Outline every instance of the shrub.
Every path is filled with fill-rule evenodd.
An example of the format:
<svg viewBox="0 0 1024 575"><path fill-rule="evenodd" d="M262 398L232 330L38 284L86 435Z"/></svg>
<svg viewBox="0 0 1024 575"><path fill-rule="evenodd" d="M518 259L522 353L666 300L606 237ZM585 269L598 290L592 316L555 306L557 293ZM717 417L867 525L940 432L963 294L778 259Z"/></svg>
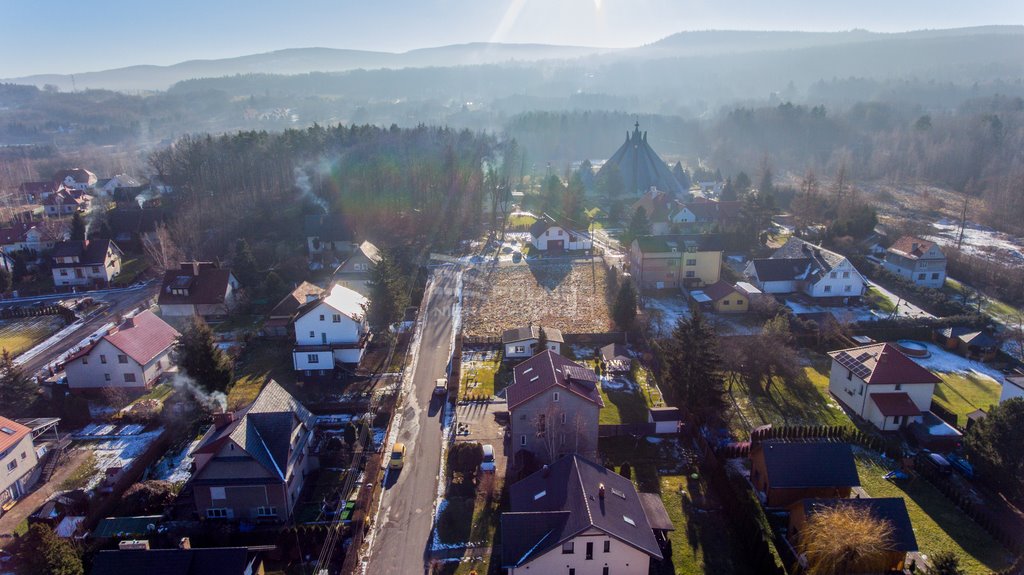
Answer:
<svg viewBox="0 0 1024 575"><path fill-rule="evenodd" d="M471 534L474 499L466 497L445 499L445 505L438 518L437 529L439 539L443 543L458 543L467 542Z"/></svg>

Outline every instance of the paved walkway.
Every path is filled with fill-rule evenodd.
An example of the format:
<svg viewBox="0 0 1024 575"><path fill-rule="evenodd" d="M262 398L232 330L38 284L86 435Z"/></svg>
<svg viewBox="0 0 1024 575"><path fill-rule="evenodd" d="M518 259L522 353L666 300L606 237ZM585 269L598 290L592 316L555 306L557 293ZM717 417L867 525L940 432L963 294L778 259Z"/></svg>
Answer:
<svg viewBox="0 0 1024 575"><path fill-rule="evenodd" d="M22 499L10 510L0 517L0 550L14 541L13 534L15 528L54 494L58 491L61 483L71 475L88 457L91 451L86 449L77 449L70 452L63 463L57 469L50 481L40 487Z"/></svg>

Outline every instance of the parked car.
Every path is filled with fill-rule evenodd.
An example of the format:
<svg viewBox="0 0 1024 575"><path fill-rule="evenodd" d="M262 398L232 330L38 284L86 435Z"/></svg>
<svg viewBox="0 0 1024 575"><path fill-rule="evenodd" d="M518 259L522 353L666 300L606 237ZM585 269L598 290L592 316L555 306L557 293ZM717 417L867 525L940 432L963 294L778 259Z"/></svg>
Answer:
<svg viewBox="0 0 1024 575"><path fill-rule="evenodd" d="M961 456L954 453L950 453L945 456L945 458L955 470L965 476L966 478L970 479L974 478L975 473L972 465L965 459Z"/></svg>
<svg viewBox="0 0 1024 575"><path fill-rule="evenodd" d="M952 472L952 467L947 459L938 453L924 452L922 454L922 460L925 466L933 470L941 475L950 475Z"/></svg>
<svg viewBox="0 0 1024 575"><path fill-rule="evenodd" d="M520 263L523 257L521 252L518 251L514 251L512 255L512 261L515 263Z"/></svg>
<svg viewBox="0 0 1024 575"><path fill-rule="evenodd" d="M404 443L396 442L393 447L389 464L389 469L399 470L404 466L404 462L406 458L406 448Z"/></svg>
<svg viewBox="0 0 1024 575"><path fill-rule="evenodd" d="M434 395L445 395L447 392L447 378L442 378L435 379L435 386L433 392Z"/></svg>
<svg viewBox="0 0 1024 575"><path fill-rule="evenodd" d="M496 465L494 457L494 449L492 444L486 444L482 446L483 454L483 460L480 466L480 471L483 473L494 473L496 469Z"/></svg>

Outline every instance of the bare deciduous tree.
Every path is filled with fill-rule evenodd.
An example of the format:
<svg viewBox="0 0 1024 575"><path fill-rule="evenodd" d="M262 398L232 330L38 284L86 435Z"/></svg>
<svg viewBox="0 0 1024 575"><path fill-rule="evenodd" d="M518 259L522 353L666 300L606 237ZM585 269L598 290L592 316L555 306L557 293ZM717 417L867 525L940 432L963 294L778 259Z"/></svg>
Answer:
<svg viewBox="0 0 1024 575"><path fill-rule="evenodd" d="M175 268L186 258L172 238L170 232L164 224L158 224L152 234L142 234L142 246L144 252L151 262L155 271L161 274L166 270Z"/></svg>

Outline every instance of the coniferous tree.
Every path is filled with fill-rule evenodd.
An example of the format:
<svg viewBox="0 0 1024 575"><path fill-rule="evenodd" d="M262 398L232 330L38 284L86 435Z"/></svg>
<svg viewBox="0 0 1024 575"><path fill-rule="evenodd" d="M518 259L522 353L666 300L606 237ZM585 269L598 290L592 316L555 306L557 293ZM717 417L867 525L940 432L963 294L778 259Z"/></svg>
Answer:
<svg viewBox="0 0 1024 575"><path fill-rule="evenodd" d="M747 193L750 189L752 185L751 179L744 171L740 171L736 176L733 182L734 189L737 195Z"/></svg>
<svg viewBox="0 0 1024 575"><path fill-rule="evenodd" d="M721 360L718 349L718 340L711 325L706 322L699 310L694 310L692 317L679 319L670 338L662 350L667 369L667 381L675 393L681 407L688 410L700 421L722 406L723 382L720 374Z"/></svg>
<svg viewBox="0 0 1024 575"><path fill-rule="evenodd" d="M5 348L0 355L0 405L4 406L5 416L14 417L26 414L37 396L38 387L13 361L13 357Z"/></svg>
<svg viewBox="0 0 1024 575"><path fill-rule="evenodd" d="M12 273L14 281L18 282L28 275L28 271L26 258L23 252L18 252L13 256L14 262Z"/></svg>
<svg viewBox="0 0 1024 575"><path fill-rule="evenodd" d="M633 213L627 228L622 239L624 246L628 247L632 240L642 236L650 235L651 231L651 225L644 207L640 206Z"/></svg>
<svg viewBox="0 0 1024 575"><path fill-rule="evenodd" d="M255 258L247 241L243 238L239 238L236 242L234 248L233 268L232 272L239 281L243 288L254 290L259 283L259 276L258 267Z"/></svg>
<svg viewBox="0 0 1024 575"><path fill-rule="evenodd" d="M12 288L13 284L13 277L10 271L5 267L0 267L0 293L6 293Z"/></svg>
<svg viewBox="0 0 1024 575"><path fill-rule="evenodd" d="M989 481L1015 495L1024 494L1024 443L1019 440L1019 430L1024 427L1024 398L1014 398L992 407L986 417L971 426L964 438L964 445L972 463Z"/></svg>
<svg viewBox="0 0 1024 575"><path fill-rule="evenodd" d="M928 571L928 575L966 575L966 572L961 568L959 556L950 551L942 551L934 554L931 558L931 566Z"/></svg>
<svg viewBox="0 0 1024 575"><path fill-rule="evenodd" d="M536 345L535 350L536 353L541 353L547 349L549 340L546 331L542 325L538 331L538 336Z"/></svg>
<svg viewBox="0 0 1024 575"><path fill-rule="evenodd" d="M637 293L632 281L626 279L623 283L618 292L612 313L613 319L618 327L626 332L632 330L636 319Z"/></svg>
<svg viewBox="0 0 1024 575"><path fill-rule="evenodd" d="M74 547L69 541L59 538L47 524L37 523L31 526L27 536L20 549L21 561L26 575L83 575L84 571L82 561Z"/></svg>
<svg viewBox="0 0 1024 575"><path fill-rule="evenodd" d="M179 356L178 362L183 371L204 389L210 392L217 391L225 391L232 380L233 368L231 360L226 355L217 345L212 330L202 319L197 317L192 320L182 334L177 346Z"/></svg>
<svg viewBox="0 0 1024 575"><path fill-rule="evenodd" d="M375 266L371 275L369 300L367 312L367 319L371 327L379 333L385 333L390 325L401 320L410 300L410 267L401 253L391 248L382 248L380 252L380 260Z"/></svg>
<svg viewBox="0 0 1024 575"><path fill-rule="evenodd" d="M688 192L692 184L688 171L682 166L681 162L677 162L673 168L673 174L685 193Z"/></svg>
<svg viewBox="0 0 1024 575"><path fill-rule="evenodd" d="M86 227L80 212L75 212L71 220L70 239L73 241L82 241L86 239Z"/></svg>

